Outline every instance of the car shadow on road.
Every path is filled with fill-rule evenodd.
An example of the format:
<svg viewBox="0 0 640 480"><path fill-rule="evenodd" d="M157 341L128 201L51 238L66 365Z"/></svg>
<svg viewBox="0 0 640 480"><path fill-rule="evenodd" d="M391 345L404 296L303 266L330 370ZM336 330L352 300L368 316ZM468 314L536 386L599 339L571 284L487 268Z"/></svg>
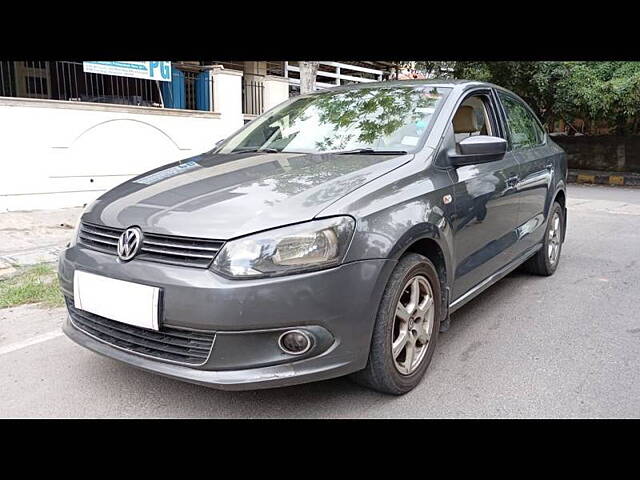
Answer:
<svg viewBox="0 0 640 480"><path fill-rule="evenodd" d="M455 336L455 332L465 328L472 322L484 321L489 322L489 318L477 315L480 313L490 313L491 307L496 304L512 298L514 287L525 282L543 281L543 277L537 277L528 273L520 268L518 268L462 306L451 315L451 329L439 338L439 347L445 344L444 338L450 339Z"/></svg>

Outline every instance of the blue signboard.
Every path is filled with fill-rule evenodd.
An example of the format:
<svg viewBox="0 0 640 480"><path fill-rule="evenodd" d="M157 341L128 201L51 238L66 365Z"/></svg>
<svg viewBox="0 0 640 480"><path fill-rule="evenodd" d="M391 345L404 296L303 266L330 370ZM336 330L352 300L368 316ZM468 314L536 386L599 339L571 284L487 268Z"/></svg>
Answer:
<svg viewBox="0 0 640 480"><path fill-rule="evenodd" d="M167 61L83 61L83 70L86 72L136 78L170 82L171 80L171 62Z"/></svg>

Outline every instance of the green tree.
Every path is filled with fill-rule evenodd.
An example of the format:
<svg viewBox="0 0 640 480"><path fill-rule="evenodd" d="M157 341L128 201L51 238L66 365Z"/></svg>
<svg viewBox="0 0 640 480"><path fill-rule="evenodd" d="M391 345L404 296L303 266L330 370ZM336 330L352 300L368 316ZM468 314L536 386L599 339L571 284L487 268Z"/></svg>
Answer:
<svg viewBox="0 0 640 480"><path fill-rule="evenodd" d="M555 107L559 114L569 118L583 118L591 125L598 124L611 126L616 134L638 134L640 115L640 62L567 62L568 72L566 76L558 81L556 90Z"/></svg>
<svg viewBox="0 0 640 480"><path fill-rule="evenodd" d="M417 67L432 75L490 82L504 87L515 92L528 103L547 126L551 126L559 118L570 124L579 118L585 122L587 132L594 126L608 126L617 134L640 134L640 62L566 62L554 61L534 62L530 61L516 62L478 62L474 61L440 62L423 61L415 63Z"/></svg>

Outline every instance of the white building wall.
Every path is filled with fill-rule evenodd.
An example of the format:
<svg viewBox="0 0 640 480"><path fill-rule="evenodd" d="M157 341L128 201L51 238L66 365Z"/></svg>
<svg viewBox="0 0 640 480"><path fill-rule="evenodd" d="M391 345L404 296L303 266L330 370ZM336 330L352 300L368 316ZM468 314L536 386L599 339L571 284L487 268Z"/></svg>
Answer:
<svg viewBox="0 0 640 480"><path fill-rule="evenodd" d="M241 77L236 72L212 72L214 83L214 112L204 112L47 100L0 98L0 211L25 210L78 206L90 202L105 191L134 176L167 163L199 154L212 148L216 142L243 126L241 110Z"/></svg>
<svg viewBox="0 0 640 480"><path fill-rule="evenodd" d="M288 78L271 76L266 76L264 82L264 110L266 111L279 104L289 99L289 83Z"/></svg>

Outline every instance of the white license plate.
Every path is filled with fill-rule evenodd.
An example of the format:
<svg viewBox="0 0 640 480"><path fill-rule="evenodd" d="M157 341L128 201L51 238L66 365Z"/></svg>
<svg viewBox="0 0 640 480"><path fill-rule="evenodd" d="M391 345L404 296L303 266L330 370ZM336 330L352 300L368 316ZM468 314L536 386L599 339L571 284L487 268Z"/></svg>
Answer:
<svg viewBox="0 0 640 480"><path fill-rule="evenodd" d="M115 279L82 271L76 270L74 274L74 303L76 308L116 321L148 329L158 330L158 320L160 288Z"/></svg>

